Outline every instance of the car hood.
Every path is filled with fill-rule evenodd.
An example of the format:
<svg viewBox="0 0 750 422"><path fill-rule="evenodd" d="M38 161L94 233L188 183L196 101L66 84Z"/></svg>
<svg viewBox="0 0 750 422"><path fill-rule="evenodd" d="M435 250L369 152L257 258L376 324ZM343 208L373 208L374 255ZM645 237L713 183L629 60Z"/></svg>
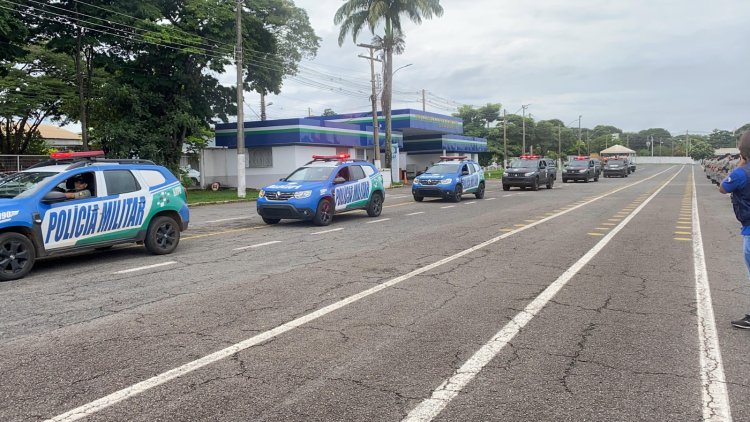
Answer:
<svg viewBox="0 0 750 422"><path fill-rule="evenodd" d="M264 186L263 190L268 191L293 192L316 189L321 188L327 186L327 181L294 182L285 182L281 181L265 187Z"/></svg>
<svg viewBox="0 0 750 422"><path fill-rule="evenodd" d="M439 179L450 178L455 177L455 175L451 174L427 173L424 173L417 177L420 180L429 180L434 179L441 180Z"/></svg>
<svg viewBox="0 0 750 422"><path fill-rule="evenodd" d="M538 170L534 168L524 168L520 167L522 168L508 168L507 171L510 172L533 172Z"/></svg>

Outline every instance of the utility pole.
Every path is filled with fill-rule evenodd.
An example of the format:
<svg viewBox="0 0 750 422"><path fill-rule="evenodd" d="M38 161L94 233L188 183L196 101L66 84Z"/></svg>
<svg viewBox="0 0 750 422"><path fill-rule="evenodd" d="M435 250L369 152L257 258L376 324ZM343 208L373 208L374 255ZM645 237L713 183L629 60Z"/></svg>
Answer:
<svg viewBox="0 0 750 422"><path fill-rule="evenodd" d="M523 126L522 133L522 148L521 155L525 154L525 141L526 133L525 116L525 112L529 105L522 105L523 114L522 121L522 128Z"/></svg>
<svg viewBox="0 0 750 422"><path fill-rule="evenodd" d="M237 194L239 198L244 198L246 194L245 165L244 113L243 61L242 36L242 0L237 0L236 5L236 62L237 84L237 165L238 174L237 189Z"/></svg>
<svg viewBox="0 0 750 422"><path fill-rule="evenodd" d="M507 113L506 115L507 110L503 109L503 128L504 150L504 164L503 168L506 168L508 164L507 157L508 159L507 140Z"/></svg>
<svg viewBox="0 0 750 422"><path fill-rule="evenodd" d="M261 121L265 121L267 118L266 113L266 109L265 94L261 92L260 95L260 110L261 112L260 117Z"/></svg>
<svg viewBox="0 0 750 422"><path fill-rule="evenodd" d="M558 159L559 163L558 168L562 168L561 148L561 127L558 123Z"/></svg>
<svg viewBox="0 0 750 422"><path fill-rule="evenodd" d="M581 129L581 121L582 115L579 115L578 122L578 141L579 145L582 140ZM578 149L578 153L580 156L580 145Z"/></svg>
<svg viewBox="0 0 750 422"><path fill-rule="evenodd" d="M689 136L689 132L690 131L686 130L686 155L684 156L688 157L689 156L690 142Z"/></svg>
<svg viewBox="0 0 750 422"><path fill-rule="evenodd" d="M422 89L422 98L423 112L426 112L426 90L424 89Z"/></svg>
<svg viewBox="0 0 750 422"><path fill-rule="evenodd" d="M378 48L374 45L362 44L358 44L359 47L368 48L369 50L369 56L358 55L358 57L366 59L370 61L371 75L371 87L372 91L371 96L373 127L373 142L375 166L379 169L381 168L380 145L379 130L378 109L377 105L378 99L376 83L374 61L382 62L382 60L375 58L375 52Z"/></svg>

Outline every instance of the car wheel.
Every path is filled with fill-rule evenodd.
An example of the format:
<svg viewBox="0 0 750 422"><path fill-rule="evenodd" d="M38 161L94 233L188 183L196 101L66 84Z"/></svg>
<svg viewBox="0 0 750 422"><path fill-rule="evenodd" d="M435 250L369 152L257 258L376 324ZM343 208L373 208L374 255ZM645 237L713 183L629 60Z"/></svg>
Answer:
<svg viewBox="0 0 750 422"><path fill-rule="evenodd" d="M484 183L480 183L480 184L477 191L475 193L475 197L478 199L483 199L485 194L485 185Z"/></svg>
<svg viewBox="0 0 750 422"><path fill-rule="evenodd" d="M424 197L420 195L414 194L413 196L414 200L418 202L422 202L424 198Z"/></svg>
<svg viewBox="0 0 750 422"><path fill-rule="evenodd" d="M331 200L327 198L323 198L319 203L313 221L314 224L320 226L326 226L330 224L332 220L333 214L333 208Z"/></svg>
<svg viewBox="0 0 750 422"><path fill-rule="evenodd" d="M568 183L568 179L563 178L562 181L564 183Z"/></svg>
<svg viewBox="0 0 750 422"><path fill-rule="evenodd" d="M546 186L547 189L551 189L553 188L554 180L553 178L549 178L547 183Z"/></svg>
<svg viewBox="0 0 750 422"><path fill-rule="evenodd" d="M510 190L510 186L508 185L503 185L502 189L505 191L509 191Z"/></svg>
<svg viewBox="0 0 750 422"><path fill-rule="evenodd" d="M538 191L539 187L539 182L538 178L535 178L531 188L534 191Z"/></svg>
<svg viewBox="0 0 750 422"><path fill-rule="evenodd" d="M598 175L595 175L593 180L594 182L598 182L599 178Z"/></svg>
<svg viewBox="0 0 750 422"><path fill-rule="evenodd" d="M153 254L160 255L172 253L178 245L180 238L180 229L176 221L171 217L163 215L153 219L149 225L145 240L145 246L148 251Z"/></svg>
<svg viewBox="0 0 750 422"><path fill-rule="evenodd" d="M454 190L453 194L451 198L453 202L460 202L462 199L463 190L462 189L462 185L458 184L457 184Z"/></svg>
<svg viewBox="0 0 750 422"><path fill-rule="evenodd" d="M272 218L262 217L263 222L270 225L277 224L279 223L281 219L276 218Z"/></svg>
<svg viewBox="0 0 750 422"><path fill-rule="evenodd" d="M382 211L383 202L383 198L381 192L375 192L372 196L367 208L367 212L368 216L372 217L376 217L380 215Z"/></svg>
<svg viewBox="0 0 750 422"><path fill-rule="evenodd" d="M0 281L6 281L19 279L27 275L34 265L35 259L35 250L31 241L25 236L21 234L13 232L7 232L0 235Z"/></svg>

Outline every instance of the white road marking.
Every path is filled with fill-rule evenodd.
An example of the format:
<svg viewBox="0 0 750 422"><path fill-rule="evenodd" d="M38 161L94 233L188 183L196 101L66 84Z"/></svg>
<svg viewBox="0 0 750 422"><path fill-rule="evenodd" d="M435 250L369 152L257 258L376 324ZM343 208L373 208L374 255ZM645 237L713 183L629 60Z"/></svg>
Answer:
<svg viewBox="0 0 750 422"><path fill-rule="evenodd" d="M201 368L280 335L374 294L404 281L453 261L504 239L568 213L578 208L649 180L671 170L673 166L665 170L649 177L606 193L586 203L560 212L554 215L498 236L453 255L400 276L305 315L228 347L153 377L127 387L47 420L53 422L74 421L91 415L127 399Z"/></svg>
<svg viewBox="0 0 750 422"><path fill-rule="evenodd" d="M465 205L469 205L474 204L477 202L475 201L469 201L471 202L466 202Z"/></svg>
<svg viewBox="0 0 750 422"><path fill-rule="evenodd" d="M388 221L391 219L389 218L383 218L385 219L381 219L372 221L369 221L365 224L370 224L382 222Z"/></svg>
<svg viewBox="0 0 750 422"><path fill-rule="evenodd" d="M401 194L397 195L386 195L386 199L390 198L395 199L408 197L409 195L404 194Z"/></svg>
<svg viewBox="0 0 750 422"><path fill-rule="evenodd" d="M170 265L176 264L178 262L172 261L167 261L169 262L165 262L136 268L114 272L113 274L122 274L140 271Z"/></svg>
<svg viewBox="0 0 750 422"><path fill-rule="evenodd" d="M496 198L494 197L490 198L485 198L485 201L489 201L496 200Z"/></svg>
<svg viewBox="0 0 750 422"><path fill-rule="evenodd" d="M249 246L241 247L233 249L235 251L239 251L243 250L256 248L260 247L274 244L281 243L281 241L270 241L268 242L262 243Z"/></svg>
<svg viewBox="0 0 750 422"><path fill-rule="evenodd" d="M338 228L334 229L311 233L311 235L319 235L328 233L335 232L343 230L343 228Z"/></svg>
<svg viewBox="0 0 750 422"><path fill-rule="evenodd" d="M445 209L454 208L455 206L456 205L452 205L448 206L444 206L440 208L442 209Z"/></svg>
<svg viewBox="0 0 750 422"><path fill-rule="evenodd" d="M412 216L426 213L424 212L413 212L415 213L406 214L406 216Z"/></svg>
<svg viewBox="0 0 750 422"><path fill-rule="evenodd" d="M695 270L698 326L703 406L703 420L714 422L731 422L732 418L721 354L716 327L702 239L697 200L694 172L694 167L692 173L693 184L692 188L693 230L693 258Z"/></svg>
<svg viewBox="0 0 750 422"><path fill-rule="evenodd" d="M613 238L620 231L665 187L681 172L681 168L641 205L609 233L602 238L599 242L549 286L497 333L456 371L453 376L441 383L433 392L430 398L424 400L407 415L401 422L427 422L435 418L488 363L520 332L531 319L539 313L570 280L602 250Z"/></svg>
<svg viewBox="0 0 750 422"><path fill-rule="evenodd" d="M506 194L508 195L503 195L503 197L510 197L514 195L512 194Z"/></svg>
<svg viewBox="0 0 750 422"><path fill-rule="evenodd" d="M213 223L229 221L245 219L249 219L253 217L250 216L245 216L241 217L237 217L229 218L214 220L207 221L204 223Z"/></svg>

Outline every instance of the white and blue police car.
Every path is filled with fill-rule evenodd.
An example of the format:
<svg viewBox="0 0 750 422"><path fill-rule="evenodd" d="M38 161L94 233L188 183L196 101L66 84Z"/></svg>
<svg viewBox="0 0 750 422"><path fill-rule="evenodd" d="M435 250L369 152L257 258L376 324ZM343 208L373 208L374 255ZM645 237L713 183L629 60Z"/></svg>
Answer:
<svg viewBox="0 0 750 422"><path fill-rule="evenodd" d="M277 224L282 219L312 220L314 224L322 226L330 224L334 215L348 211L364 209L370 217L377 217L381 213L385 196L382 176L374 165L365 161L350 160L348 153L330 156L314 155L312 160L278 182L265 187L261 190L256 204L257 212L266 224Z"/></svg>
<svg viewBox="0 0 750 422"><path fill-rule="evenodd" d="M154 254L167 254L173 252L179 243L180 233L188 227L189 215L185 192L181 184L169 170L148 160L110 160L102 158L102 150L76 153L56 153L51 155L51 159L0 180L0 281L14 280L26 276L38 258L87 249L104 249L120 243L142 242L148 251ZM74 188L74 179L82 180L86 185L85 194L68 195Z"/></svg>
<svg viewBox="0 0 750 422"><path fill-rule="evenodd" d="M439 162L433 165L413 180L412 187L412 193L415 201L421 202L425 197L435 197L452 200L454 202L460 202L463 194L473 193L478 200L484 198L485 190L485 177L483 169L474 161L464 156L441 156Z"/></svg>

